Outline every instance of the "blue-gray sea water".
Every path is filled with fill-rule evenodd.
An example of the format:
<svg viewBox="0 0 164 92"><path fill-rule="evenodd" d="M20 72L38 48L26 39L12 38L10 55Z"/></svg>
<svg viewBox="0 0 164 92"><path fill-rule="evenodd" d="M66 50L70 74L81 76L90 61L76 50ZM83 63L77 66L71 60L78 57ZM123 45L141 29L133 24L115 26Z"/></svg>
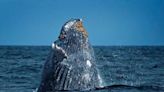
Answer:
<svg viewBox="0 0 164 92"><path fill-rule="evenodd" d="M164 92L164 46L108 46L95 46L94 48L95 52L96 60L97 58L96 64L98 68L103 81L103 84L105 87L99 89L91 90L92 92L96 91L97 92ZM51 47L45 46L0 46L0 92L33 92L39 85L41 78L41 73L43 65L50 51Z"/></svg>

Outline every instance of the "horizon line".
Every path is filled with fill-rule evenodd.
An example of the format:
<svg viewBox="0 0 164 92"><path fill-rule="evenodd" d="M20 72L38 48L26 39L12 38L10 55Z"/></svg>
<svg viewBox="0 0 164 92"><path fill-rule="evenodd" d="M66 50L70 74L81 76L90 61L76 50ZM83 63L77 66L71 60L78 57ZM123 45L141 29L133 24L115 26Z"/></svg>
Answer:
<svg viewBox="0 0 164 92"><path fill-rule="evenodd" d="M103 46L101 47L112 46L110 47L114 46L118 46L116 47L123 46L164 46L164 45L91 45L94 46L101 46L99 47ZM1 44L0 46L21 46L19 47L28 46L30 47L35 46L42 46L51 47L51 45L10 45L12 44L7 45L3 45Z"/></svg>

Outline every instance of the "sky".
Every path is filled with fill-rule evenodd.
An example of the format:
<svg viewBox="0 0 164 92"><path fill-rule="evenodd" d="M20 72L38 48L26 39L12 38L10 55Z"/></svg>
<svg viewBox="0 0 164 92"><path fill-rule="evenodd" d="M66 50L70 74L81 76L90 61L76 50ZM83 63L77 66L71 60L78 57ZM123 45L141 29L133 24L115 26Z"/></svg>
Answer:
<svg viewBox="0 0 164 92"><path fill-rule="evenodd" d="M0 0L0 45L49 45L56 40L60 32L62 25L68 20L72 18L82 18L84 26L88 33L91 44L96 45L106 46L121 45L164 45L164 0Z"/></svg>

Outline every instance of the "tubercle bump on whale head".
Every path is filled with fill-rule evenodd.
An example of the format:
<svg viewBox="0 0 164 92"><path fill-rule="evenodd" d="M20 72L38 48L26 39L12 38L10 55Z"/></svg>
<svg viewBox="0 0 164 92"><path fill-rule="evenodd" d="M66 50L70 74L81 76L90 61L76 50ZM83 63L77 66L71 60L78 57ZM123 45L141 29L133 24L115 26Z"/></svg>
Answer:
<svg viewBox="0 0 164 92"><path fill-rule="evenodd" d="M88 35L86 31L83 26L82 21L82 19L72 19L68 21L62 26L62 28L60 34L58 38L58 40L56 40L56 41L52 43L52 50L56 51L55 50L62 52L67 58L67 54L73 53L78 51L82 49L87 49L88 47Z"/></svg>

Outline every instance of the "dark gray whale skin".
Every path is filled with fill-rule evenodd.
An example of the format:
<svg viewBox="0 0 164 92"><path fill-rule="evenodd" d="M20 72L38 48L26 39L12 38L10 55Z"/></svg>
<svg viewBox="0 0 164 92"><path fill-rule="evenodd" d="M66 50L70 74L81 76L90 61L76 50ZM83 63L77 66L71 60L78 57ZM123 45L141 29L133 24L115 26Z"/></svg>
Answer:
<svg viewBox="0 0 164 92"><path fill-rule="evenodd" d="M100 86L100 77L98 73L97 69L94 63L95 60L94 53L93 49L89 42L87 33L86 32L82 24L82 20L78 19L71 19L63 25L59 38L53 43L51 52L50 53L44 65L41 82L37 92L55 92L58 90L87 90L95 88Z"/></svg>

